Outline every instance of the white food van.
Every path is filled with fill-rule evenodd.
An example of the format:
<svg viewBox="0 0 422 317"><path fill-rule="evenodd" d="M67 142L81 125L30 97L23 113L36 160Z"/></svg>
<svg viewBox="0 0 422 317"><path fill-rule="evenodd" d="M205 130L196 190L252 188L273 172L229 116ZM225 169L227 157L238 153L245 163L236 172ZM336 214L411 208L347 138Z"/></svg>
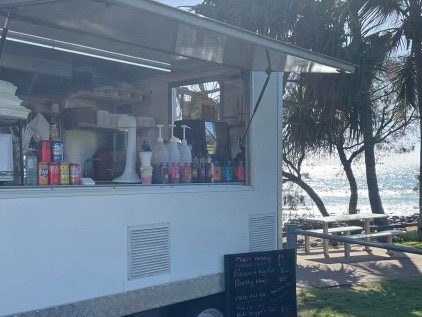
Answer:
<svg viewBox="0 0 422 317"><path fill-rule="evenodd" d="M283 72L353 72L353 65L305 50L149 0L0 0L0 20L3 26L0 67L0 133L3 137L0 166L8 170L0 172L0 316L173 316L224 317L224 278L223 255L228 254L279 249L281 229L278 225L281 211L282 119ZM148 152L157 143L157 125L163 125L162 136L165 141L171 139L169 125L176 124L175 135L182 139L179 126L184 123L191 127L187 138L197 171L205 164L207 176L196 175L187 181L155 179L148 185L148 177L140 174L139 152ZM41 143L52 137L54 124L63 151L61 160L80 165L82 185L67 185L66 180L58 186ZM52 175L37 174L39 184L27 186L23 152L29 147L37 151L38 163L46 163ZM127 171L129 178L119 179ZM49 183L43 186L41 176Z"/></svg>

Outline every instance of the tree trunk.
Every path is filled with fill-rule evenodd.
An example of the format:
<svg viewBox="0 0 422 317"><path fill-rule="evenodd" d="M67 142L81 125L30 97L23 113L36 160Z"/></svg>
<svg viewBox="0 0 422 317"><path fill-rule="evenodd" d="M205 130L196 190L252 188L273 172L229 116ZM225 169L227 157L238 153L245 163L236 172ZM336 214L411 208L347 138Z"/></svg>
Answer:
<svg viewBox="0 0 422 317"><path fill-rule="evenodd" d="M422 162L420 162L419 171L419 185L418 183L419 189L419 210L418 229L418 241L422 241L422 192L421 188L422 172ZM422 140L422 118L420 118L420 140ZM418 103L419 113L422 113L422 103L419 101ZM422 143L421 141L420 148L420 158L422 158Z"/></svg>
<svg viewBox="0 0 422 317"><path fill-rule="evenodd" d="M349 214L357 214L358 192L357 184L356 179L354 176L352 168L352 163L347 158L342 145L341 144L336 146L338 154L349 183L350 192L349 205Z"/></svg>
<svg viewBox="0 0 422 317"><path fill-rule="evenodd" d="M411 53L414 57L415 62L416 78L416 82L417 98L419 115L420 131L420 142L422 139L422 32L420 28L422 24L422 10L421 6L420 1L413 0L409 2L410 11L409 9L409 20L415 22L415 28L412 33L412 40ZM419 182L419 210L418 233L418 240L422 242L422 192L421 188L422 170L422 145L421 143L420 150Z"/></svg>
<svg viewBox="0 0 422 317"><path fill-rule="evenodd" d="M359 58L359 64L361 67L355 76L355 80L358 80L360 88L356 96L356 101L358 105L360 119L359 122L360 129L363 135L366 173L368 193L372 213L384 214L384 211L379 193L376 170L375 153L375 142L373 134L373 128L372 111L369 93L371 84L370 77L363 75L369 70L366 69L364 59ZM356 51L361 53L366 51L364 50L365 43L362 38L362 28L359 17L359 11L364 2L362 1L352 1L349 6L350 10L350 26L352 37L352 43Z"/></svg>
<svg viewBox="0 0 422 317"><path fill-rule="evenodd" d="M364 141L364 145L365 151L364 150L367 183L369 200L371 208L372 213L380 214L384 214L384 210L379 193L376 170L375 151L375 144L373 135L372 120L372 115L370 107L365 105L361 107L361 119L360 121L361 129L363 132Z"/></svg>
<svg viewBox="0 0 422 317"><path fill-rule="evenodd" d="M319 210L323 217L324 216L329 216L329 215L322 200L314 190L300 178L292 174L287 172L283 172L283 177L292 182L296 184L304 190L308 195L315 203Z"/></svg>

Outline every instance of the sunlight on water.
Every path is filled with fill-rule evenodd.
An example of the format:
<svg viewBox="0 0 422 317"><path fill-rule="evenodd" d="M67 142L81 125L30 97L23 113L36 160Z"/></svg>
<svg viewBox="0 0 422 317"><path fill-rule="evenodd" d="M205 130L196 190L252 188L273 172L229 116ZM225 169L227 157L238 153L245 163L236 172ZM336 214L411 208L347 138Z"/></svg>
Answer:
<svg viewBox="0 0 422 317"><path fill-rule="evenodd" d="M414 189L417 185L416 175L418 175L419 163L414 160L402 160L401 155L397 155L395 158L386 160L384 164L377 164L378 185L385 213L390 215L407 216L418 213L418 194ZM305 181L315 190L323 201L327 209L330 214L343 214L348 212L348 205L350 193L349 186L345 175L340 166L330 165L319 165L305 167L303 171L309 173L310 178ZM319 210L303 190L295 188L291 186L283 186L284 194L296 192L305 196L304 205L298 206L297 210L284 209L285 216L307 216L311 215L320 216ZM371 212L366 185L365 170L363 165L359 165L353 169L358 185L358 208L360 213L366 213ZM397 164L397 162L405 162L404 166Z"/></svg>

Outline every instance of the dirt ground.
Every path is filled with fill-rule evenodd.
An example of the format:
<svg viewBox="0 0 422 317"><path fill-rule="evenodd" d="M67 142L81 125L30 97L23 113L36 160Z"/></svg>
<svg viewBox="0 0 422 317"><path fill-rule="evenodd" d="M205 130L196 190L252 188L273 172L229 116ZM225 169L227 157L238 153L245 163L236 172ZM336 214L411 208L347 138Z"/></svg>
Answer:
<svg viewBox="0 0 422 317"><path fill-rule="evenodd" d="M331 287L344 286L348 287L353 286L355 287L366 282L419 277L422 277L422 255L399 252L395 251L393 255L386 254L386 249L372 248L370 253L366 252L362 246L358 245L352 245L351 254L349 258L344 258L344 246L330 247L330 258L325 258L323 254L322 242L318 241L314 241L315 245L311 250L310 254L305 254L304 249L300 247L297 251L297 269L296 273L297 287L301 288L314 287Z"/></svg>

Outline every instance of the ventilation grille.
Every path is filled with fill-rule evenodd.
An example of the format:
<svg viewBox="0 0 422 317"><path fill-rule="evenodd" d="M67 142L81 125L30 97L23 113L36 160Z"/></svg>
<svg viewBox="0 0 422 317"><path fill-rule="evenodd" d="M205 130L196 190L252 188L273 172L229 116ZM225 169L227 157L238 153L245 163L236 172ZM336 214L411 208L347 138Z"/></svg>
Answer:
<svg viewBox="0 0 422 317"><path fill-rule="evenodd" d="M128 227L128 280L132 279L171 272L170 271L170 234L169 223L162 224L158 224L143 226Z"/></svg>
<svg viewBox="0 0 422 317"><path fill-rule="evenodd" d="M266 214L264 215L250 215L249 224L250 248L251 252L263 251L276 250L276 219L275 215L270 215Z"/></svg>

